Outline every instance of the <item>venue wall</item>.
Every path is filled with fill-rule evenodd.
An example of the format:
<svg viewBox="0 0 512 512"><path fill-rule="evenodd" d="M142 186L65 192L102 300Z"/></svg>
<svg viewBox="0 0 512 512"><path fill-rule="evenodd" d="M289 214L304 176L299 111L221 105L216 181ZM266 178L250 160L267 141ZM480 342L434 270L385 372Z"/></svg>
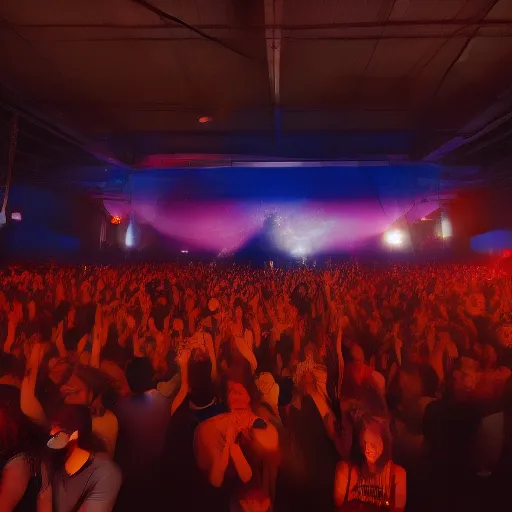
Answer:
<svg viewBox="0 0 512 512"><path fill-rule="evenodd" d="M7 215L7 225L0 229L0 259L21 258L31 260L52 258L58 260L73 258L94 250L99 241L99 222L100 208L79 189L67 186L50 187L27 184L14 184L10 190ZM9 220L13 212L21 213L22 221Z"/></svg>

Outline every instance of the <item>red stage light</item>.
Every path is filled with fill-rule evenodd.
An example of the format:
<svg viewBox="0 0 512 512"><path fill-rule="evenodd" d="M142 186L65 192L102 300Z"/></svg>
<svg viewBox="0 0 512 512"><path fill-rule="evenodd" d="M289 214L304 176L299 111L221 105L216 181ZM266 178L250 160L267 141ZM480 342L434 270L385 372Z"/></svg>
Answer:
<svg viewBox="0 0 512 512"><path fill-rule="evenodd" d="M203 116L198 119L198 120L200 124L205 124L210 122L214 119L210 116Z"/></svg>
<svg viewBox="0 0 512 512"><path fill-rule="evenodd" d="M111 223L114 225L119 225L121 222L121 217L117 216L113 216L111 219Z"/></svg>

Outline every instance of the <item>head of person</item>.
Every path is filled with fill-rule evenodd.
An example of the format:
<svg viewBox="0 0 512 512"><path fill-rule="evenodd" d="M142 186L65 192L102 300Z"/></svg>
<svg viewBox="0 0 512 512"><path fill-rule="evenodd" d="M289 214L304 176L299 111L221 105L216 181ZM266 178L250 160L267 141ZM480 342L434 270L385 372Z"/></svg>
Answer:
<svg viewBox="0 0 512 512"><path fill-rule="evenodd" d="M135 358L126 366L126 378L130 389L133 394L142 394L154 388L154 371L151 362L148 358L144 357L142 358Z"/></svg>
<svg viewBox="0 0 512 512"><path fill-rule="evenodd" d="M90 450L93 441L92 428L92 420L90 411L88 407L84 405L79 405L63 404L55 410L51 418L50 437L47 443L48 448L63 453L70 454L76 447L86 450Z"/></svg>
<svg viewBox="0 0 512 512"><path fill-rule="evenodd" d="M237 322L241 322L244 320L245 308L245 307L244 303L240 300L236 300L234 304L234 320Z"/></svg>
<svg viewBox="0 0 512 512"><path fill-rule="evenodd" d="M210 359L206 357L204 357L197 359L191 359L188 366L189 392L189 399L192 404L197 407L206 407L214 401L216 395L215 390L215 386L211 378L212 365Z"/></svg>
<svg viewBox="0 0 512 512"><path fill-rule="evenodd" d="M271 507L271 502L270 498L266 492L260 489L248 488L250 489L245 489L239 494L238 499L239 504L242 512L268 512Z"/></svg>
<svg viewBox="0 0 512 512"><path fill-rule="evenodd" d="M377 473L381 472L391 459L391 451L392 441L388 419L382 416L373 414L374 413L364 413L360 418L358 423L359 445L363 468L372 473Z"/></svg>
<svg viewBox="0 0 512 512"><path fill-rule="evenodd" d="M363 364L365 360L365 357L364 352L360 345L354 343L350 350L350 353L352 360L354 363Z"/></svg>
<svg viewBox="0 0 512 512"><path fill-rule="evenodd" d="M23 368L23 363L13 355L1 352L0 355L0 384L5 384L14 386L19 387L23 378L24 369Z"/></svg>
<svg viewBox="0 0 512 512"><path fill-rule="evenodd" d="M474 347L475 354L483 369L491 369L495 368L498 362L498 357L496 351L492 345L488 344L477 343Z"/></svg>
<svg viewBox="0 0 512 512"><path fill-rule="evenodd" d="M61 392L64 397L64 402L67 404L92 406L93 403L101 404L101 397L112 391L113 386L109 380L100 370L86 366L77 365L67 382L61 386Z"/></svg>
<svg viewBox="0 0 512 512"><path fill-rule="evenodd" d="M82 333L80 329L75 326L64 333L63 339L64 345L67 351L71 353L77 352L76 351L81 338Z"/></svg>
<svg viewBox="0 0 512 512"><path fill-rule="evenodd" d="M242 367L230 371L226 377L225 382L225 390L226 404L231 412L241 411L245 411L250 408L253 403L258 400L260 395L249 368L242 365Z"/></svg>

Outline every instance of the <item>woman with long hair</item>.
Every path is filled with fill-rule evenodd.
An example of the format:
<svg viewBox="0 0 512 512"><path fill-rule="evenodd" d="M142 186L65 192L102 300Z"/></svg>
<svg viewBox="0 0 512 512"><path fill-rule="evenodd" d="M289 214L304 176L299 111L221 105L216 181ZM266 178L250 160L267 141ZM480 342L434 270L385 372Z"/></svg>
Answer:
<svg viewBox="0 0 512 512"><path fill-rule="evenodd" d="M354 463L346 462L340 462L336 470L334 490L334 501L339 510L367 511L390 510L396 512L401 512L405 509L406 499L406 473L403 468L393 463L391 456L391 448L392 440L387 418L369 413L364 413L357 422L359 443L359 452Z"/></svg>
<svg viewBox="0 0 512 512"><path fill-rule="evenodd" d="M225 379L225 397L229 412L215 416L201 423L195 430L194 449L198 466L213 487L223 488L231 498L245 484L263 488L272 496L274 488L279 449L279 437L277 429L270 422L258 415L259 393L248 368L244 368L244 371L230 372Z"/></svg>
<svg viewBox="0 0 512 512"><path fill-rule="evenodd" d="M250 327L250 323L247 318L246 305L240 300L234 301L234 315L233 320L229 325L231 334L230 367L236 367L241 366L245 360L250 364L252 373L254 373L257 367L257 361L253 351L254 339L253 333Z"/></svg>
<svg viewBox="0 0 512 512"><path fill-rule="evenodd" d="M36 464L34 455L27 442L27 426L24 417L2 407L0 411L0 511L5 512L23 512L36 510L39 483L35 471Z"/></svg>

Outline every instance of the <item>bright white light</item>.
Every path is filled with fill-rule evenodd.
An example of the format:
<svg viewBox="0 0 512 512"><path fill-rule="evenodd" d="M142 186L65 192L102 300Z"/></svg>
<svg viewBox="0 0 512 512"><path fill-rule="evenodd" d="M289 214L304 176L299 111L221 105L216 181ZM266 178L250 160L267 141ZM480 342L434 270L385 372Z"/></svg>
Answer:
<svg viewBox="0 0 512 512"><path fill-rule="evenodd" d="M22 216L21 213L17 212L13 212L11 215L11 219L16 221L20 221L22 220Z"/></svg>
<svg viewBox="0 0 512 512"><path fill-rule="evenodd" d="M125 243L126 247L131 248L135 245L135 230L134 226L133 219L131 219L127 228L126 234L125 237Z"/></svg>
<svg viewBox="0 0 512 512"><path fill-rule="evenodd" d="M293 256L302 257L306 255L307 254L307 250L303 247L301 246L299 246L294 249L293 249L291 253Z"/></svg>
<svg viewBox="0 0 512 512"><path fill-rule="evenodd" d="M186 254L188 254L188 250L181 250L181 253Z"/></svg>
<svg viewBox="0 0 512 512"><path fill-rule="evenodd" d="M444 215L441 220L441 228L442 238L444 239L452 237L453 234L451 221L446 217Z"/></svg>
<svg viewBox="0 0 512 512"><path fill-rule="evenodd" d="M402 232L397 230L392 230L394 231L389 231L385 233L384 238L386 243L392 246L401 246L403 243L403 234Z"/></svg>

